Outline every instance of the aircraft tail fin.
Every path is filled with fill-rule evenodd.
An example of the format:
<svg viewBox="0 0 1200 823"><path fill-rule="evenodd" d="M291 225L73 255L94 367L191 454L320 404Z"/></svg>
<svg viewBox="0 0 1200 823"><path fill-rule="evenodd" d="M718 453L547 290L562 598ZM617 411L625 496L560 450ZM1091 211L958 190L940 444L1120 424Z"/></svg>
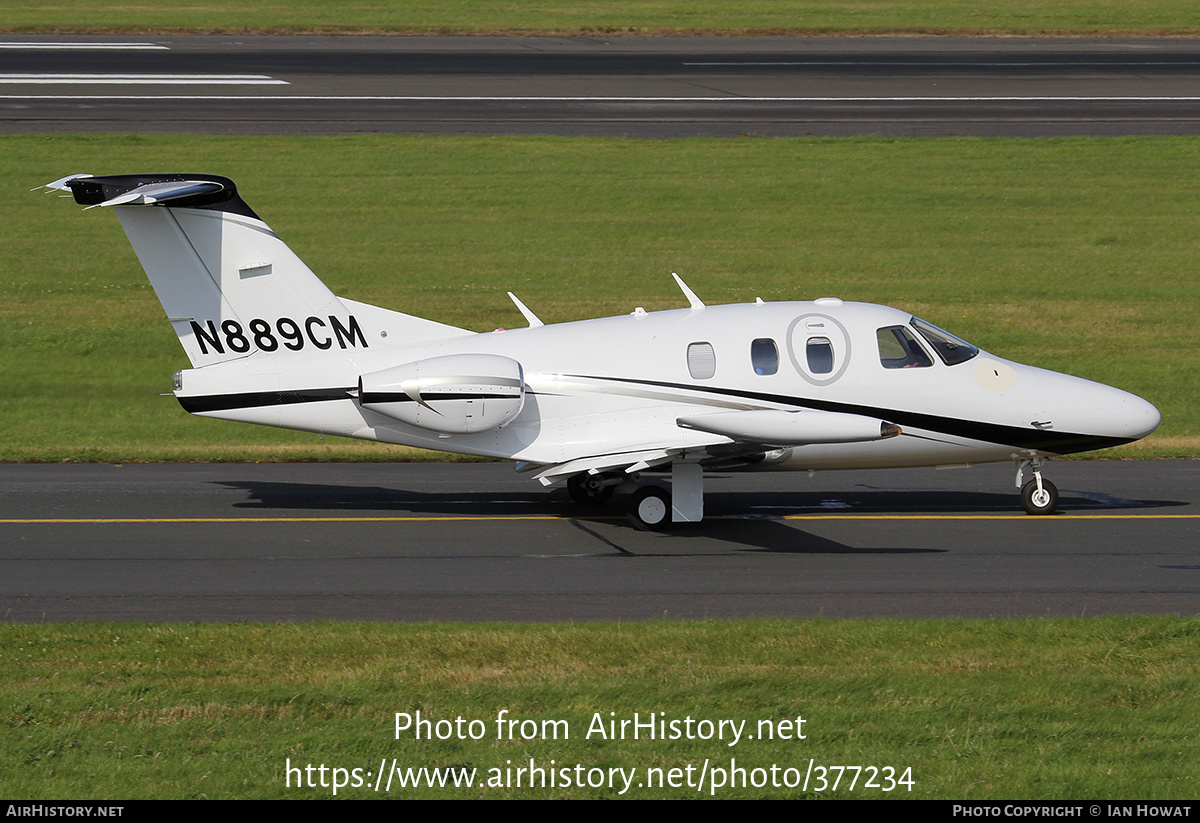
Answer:
<svg viewBox="0 0 1200 823"><path fill-rule="evenodd" d="M113 207L194 368L249 356L261 351L284 357L322 351L391 346L470 334L467 330L338 298L243 200L231 179L209 174L146 174L105 176L76 175L48 184L49 188L72 192L77 202L89 208Z"/></svg>

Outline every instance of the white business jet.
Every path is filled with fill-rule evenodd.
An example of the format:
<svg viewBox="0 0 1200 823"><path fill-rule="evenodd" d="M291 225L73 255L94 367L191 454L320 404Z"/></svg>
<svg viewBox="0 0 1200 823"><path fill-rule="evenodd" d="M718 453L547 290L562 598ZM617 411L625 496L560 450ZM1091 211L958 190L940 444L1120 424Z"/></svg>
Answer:
<svg viewBox="0 0 1200 823"><path fill-rule="evenodd" d="M632 492L628 515L638 528L658 529L703 519L703 470L819 470L942 466L1014 460L1023 507L1031 514L1051 514L1058 504L1057 488L1041 473L1045 458L1130 443L1153 432L1161 420L1154 405L1116 388L1000 359L902 310L826 297L813 301L707 306L675 275L690 307L546 326L510 292L529 328L479 333L336 297L240 197L232 180L206 173L104 176L74 175L47 185L90 207L114 208L193 366L174 375L174 393L185 410L203 416L518 461L518 468L547 486L564 483L579 503L604 503L617 488ZM670 488L639 482L651 471L670 472Z"/></svg>

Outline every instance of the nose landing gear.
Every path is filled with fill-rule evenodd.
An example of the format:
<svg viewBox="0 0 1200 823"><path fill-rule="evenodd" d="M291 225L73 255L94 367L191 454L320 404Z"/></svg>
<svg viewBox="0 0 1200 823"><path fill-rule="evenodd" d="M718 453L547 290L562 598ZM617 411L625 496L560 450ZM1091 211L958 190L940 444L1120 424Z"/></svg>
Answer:
<svg viewBox="0 0 1200 823"><path fill-rule="evenodd" d="M1059 499L1058 490L1052 482L1042 477L1041 468L1044 461L1040 458L1021 459L1017 466L1016 484L1021 490L1021 503L1026 512L1031 515L1050 515L1056 510ZM1024 468L1032 469L1033 479L1022 484Z"/></svg>

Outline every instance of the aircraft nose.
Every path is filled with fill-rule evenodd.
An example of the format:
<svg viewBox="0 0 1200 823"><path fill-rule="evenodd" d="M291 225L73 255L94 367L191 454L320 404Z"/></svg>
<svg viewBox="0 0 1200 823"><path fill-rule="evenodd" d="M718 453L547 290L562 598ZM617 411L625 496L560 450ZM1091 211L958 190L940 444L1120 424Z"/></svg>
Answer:
<svg viewBox="0 0 1200 823"><path fill-rule="evenodd" d="M1127 432L1124 436L1139 439L1146 437L1157 429L1161 422L1161 415L1158 409L1153 405L1139 396L1123 392L1124 398L1124 422Z"/></svg>
<svg viewBox="0 0 1200 823"><path fill-rule="evenodd" d="M1137 395L1112 387L1077 379L1068 396L1073 396L1077 406L1079 432L1130 441L1146 437L1158 428L1162 417L1156 407Z"/></svg>

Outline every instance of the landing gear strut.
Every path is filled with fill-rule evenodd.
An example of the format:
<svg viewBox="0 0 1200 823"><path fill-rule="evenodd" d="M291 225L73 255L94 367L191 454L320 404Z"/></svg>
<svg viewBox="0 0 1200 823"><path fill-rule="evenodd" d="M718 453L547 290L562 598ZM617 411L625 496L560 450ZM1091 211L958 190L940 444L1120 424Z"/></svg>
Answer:
<svg viewBox="0 0 1200 823"><path fill-rule="evenodd" d="M1043 478L1041 473L1042 459L1036 458L1021 460L1017 469L1017 486L1021 488L1021 503L1026 512L1031 515L1050 515L1056 510L1059 499L1059 494L1055 485L1047 479ZM1022 484L1023 472L1026 467L1032 468L1033 479Z"/></svg>
<svg viewBox="0 0 1200 823"><path fill-rule="evenodd" d="M599 505L605 503L612 495L616 485L621 481L612 479L602 474L590 474L584 473L572 476L567 483L568 492L574 501L582 505Z"/></svg>

